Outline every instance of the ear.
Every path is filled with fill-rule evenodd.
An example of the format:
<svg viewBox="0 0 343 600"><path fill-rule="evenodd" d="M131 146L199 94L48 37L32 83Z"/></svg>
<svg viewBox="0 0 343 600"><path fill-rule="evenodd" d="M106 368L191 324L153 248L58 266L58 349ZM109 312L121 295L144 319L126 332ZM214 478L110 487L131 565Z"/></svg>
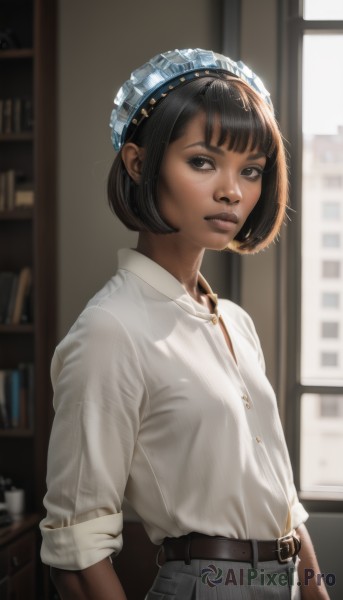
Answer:
<svg viewBox="0 0 343 600"><path fill-rule="evenodd" d="M123 146L121 154L122 159L126 169L129 175L136 184L140 183L143 162L145 155L145 149L136 145L136 144L129 142Z"/></svg>

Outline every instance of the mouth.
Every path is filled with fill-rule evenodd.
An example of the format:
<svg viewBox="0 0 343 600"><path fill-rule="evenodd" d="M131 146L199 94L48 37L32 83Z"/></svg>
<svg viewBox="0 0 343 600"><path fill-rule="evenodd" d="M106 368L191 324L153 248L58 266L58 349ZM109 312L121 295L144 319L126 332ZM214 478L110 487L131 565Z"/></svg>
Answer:
<svg viewBox="0 0 343 600"><path fill-rule="evenodd" d="M215 215L210 215L207 217L205 217L205 221L207 221L213 226L217 229L227 230L231 228L232 224L237 225L238 223L238 216L234 213L222 212Z"/></svg>
<svg viewBox="0 0 343 600"><path fill-rule="evenodd" d="M238 223L238 216L234 213L222 212L217 214L208 216L204 218L205 220L210 221L239 224Z"/></svg>

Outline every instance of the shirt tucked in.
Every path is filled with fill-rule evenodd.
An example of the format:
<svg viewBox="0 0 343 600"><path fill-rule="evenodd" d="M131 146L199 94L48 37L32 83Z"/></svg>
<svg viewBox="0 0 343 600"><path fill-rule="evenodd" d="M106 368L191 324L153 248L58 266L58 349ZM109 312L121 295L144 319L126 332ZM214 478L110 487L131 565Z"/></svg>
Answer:
<svg viewBox="0 0 343 600"><path fill-rule="evenodd" d="M230 301L220 299L212 312L193 300L179 281L152 260L133 250L120 250L118 272L88 304L67 335L57 347L52 363L55 415L48 456L48 490L44 500L48 515L41 523L43 542L41 555L43 562L62 569L84 569L122 548L122 504L125 497L142 520L150 539L158 545L165 536L177 537L193 531L242 539L272 539L282 536L305 521L308 515L297 498L290 463L273 390L265 375L263 357L254 325L245 311ZM220 320L225 326L232 342L234 357L229 349L220 326ZM217 301L207 282L199 274L199 284Z"/></svg>

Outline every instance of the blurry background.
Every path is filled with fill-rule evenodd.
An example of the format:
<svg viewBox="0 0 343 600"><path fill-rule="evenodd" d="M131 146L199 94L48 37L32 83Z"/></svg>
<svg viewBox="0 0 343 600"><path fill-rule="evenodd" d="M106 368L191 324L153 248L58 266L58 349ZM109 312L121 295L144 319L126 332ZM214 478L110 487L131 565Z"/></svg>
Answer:
<svg viewBox="0 0 343 600"><path fill-rule="evenodd" d="M0 420L0 489L3 475L25 489L28 514L19 531L0 528L0 597L8 598L18 584L17 598L40 600L53 597L47 571L38 573L37 595L29 582L35 572L33 547L45 485L46 451L52 414L49 370L52 348L66 333L91 296L116 272L118 248L135 246L137 235L127 231L109 210L106 194L107 175L115 155L110 140L109 120L115 93L132 71L159 52L177 48L198 47L225 53L248 64L261 78L271 95L289 153L291 190L289 218L279 241L258 255L239 257L226 253L207 253L202 270L216 292L240 303L252 316L264 350L269 378L276 392L299 493L310 515L308 523L324 575L332 573L330 595L335 600L343 598L340 543L343 530L343 150L343 0L225 0L150 0L125 2L111 0L0 0L0 32L13 23L18 33L29 32L20 49L0 50L0 109L7 97L28 96L33 103L35 121L28 132L4 132L0 123L0 174L27 171L36 201L26 212L3 210L0 184L0 276L6 271L18 272L24 266L34 267L34 314L25 324L0 324L0 375L24 362L34 371L33 420L8 430ZM154 567L154 548L149 547L134 513L125 505L126 535L117 566L128 587L128 600L140 600L133 588L143 580L148 587ZM12 565L12 550L17 556L20 542L30 560L30 576L27 563L3 572L3 565Z"/></svg>
<svg viewBox="0 0 343 600"><path fill-rule="evenodd" d="M214 0L189 0L129 2L102 0L96 4L91 2L60 0L59 4L58 119L59 145L58 154L59 336L64 334L88 299L115 271L117 248L135 245L136 235L128 232L110 213L106 198L106 178L114 155L111 147L108 124L112 100L118 88L132 70L162 50L185 47L209 48L219 52L224 50L247 63L261 77L271 94L285 137L289 139L294 121L290 106L289 93L297 94L296 72L292 80L287 71L289 52L289 14L297 3L274 0L242 0L238 2L221 2ZM288 251L285 229L283 244L274 245L262 254L240 258L240 303L252 316L261 339L270 380L279 393L282 416L287 422L286 393L288 375L284 373L282 356L290 350L280 348L288 328L285 316L290 289L279 269L288 270ZM334 512L318 512L310 506L312 514L308 526L315 540L322 570L338 573L339 538L336 531L343 531L342 504ZM229 265L227 256L209 253L202 271L220 295L230 295ZM314 438L312 445L305 447L303 454L307 456L304 474L317 470L320 459L314 463L311 459L319 440ZM343 483L343 468L335 463L334 456L342 455L333 450L331 456L338 479ZM333 598L339 598L343 592L343 583L339 581L331 591ZM318 18L319 5L308 0L307 9L314 8L314 18ZM309 410L304 416L304 423L317 423ZM312 304L313 290L309 287L306 307ZM291 423L287 433L292 437L298 427ZM339 428L339 444L342 444L342 419ZM342 19L339 9L333 16ZM291 214L292 221L296 223L297 215ZM237 19L237 26L228 19ZM289 150L295 152L294 144Z"/></svg>

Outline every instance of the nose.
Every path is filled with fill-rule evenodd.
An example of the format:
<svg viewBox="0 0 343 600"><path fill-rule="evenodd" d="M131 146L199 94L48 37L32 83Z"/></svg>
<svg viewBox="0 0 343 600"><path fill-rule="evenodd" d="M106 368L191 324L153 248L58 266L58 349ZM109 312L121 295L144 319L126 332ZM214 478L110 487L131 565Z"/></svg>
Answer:
<svg viewBox="0 0 343 600"><path fill-rule="evenodd" d="M240 202L242 198L241 190L239 186L238 181L231 177L227 176L223 178L219 184L214 196L215 201L220 202L224 202L230 204L232 204Z"/></svg>

